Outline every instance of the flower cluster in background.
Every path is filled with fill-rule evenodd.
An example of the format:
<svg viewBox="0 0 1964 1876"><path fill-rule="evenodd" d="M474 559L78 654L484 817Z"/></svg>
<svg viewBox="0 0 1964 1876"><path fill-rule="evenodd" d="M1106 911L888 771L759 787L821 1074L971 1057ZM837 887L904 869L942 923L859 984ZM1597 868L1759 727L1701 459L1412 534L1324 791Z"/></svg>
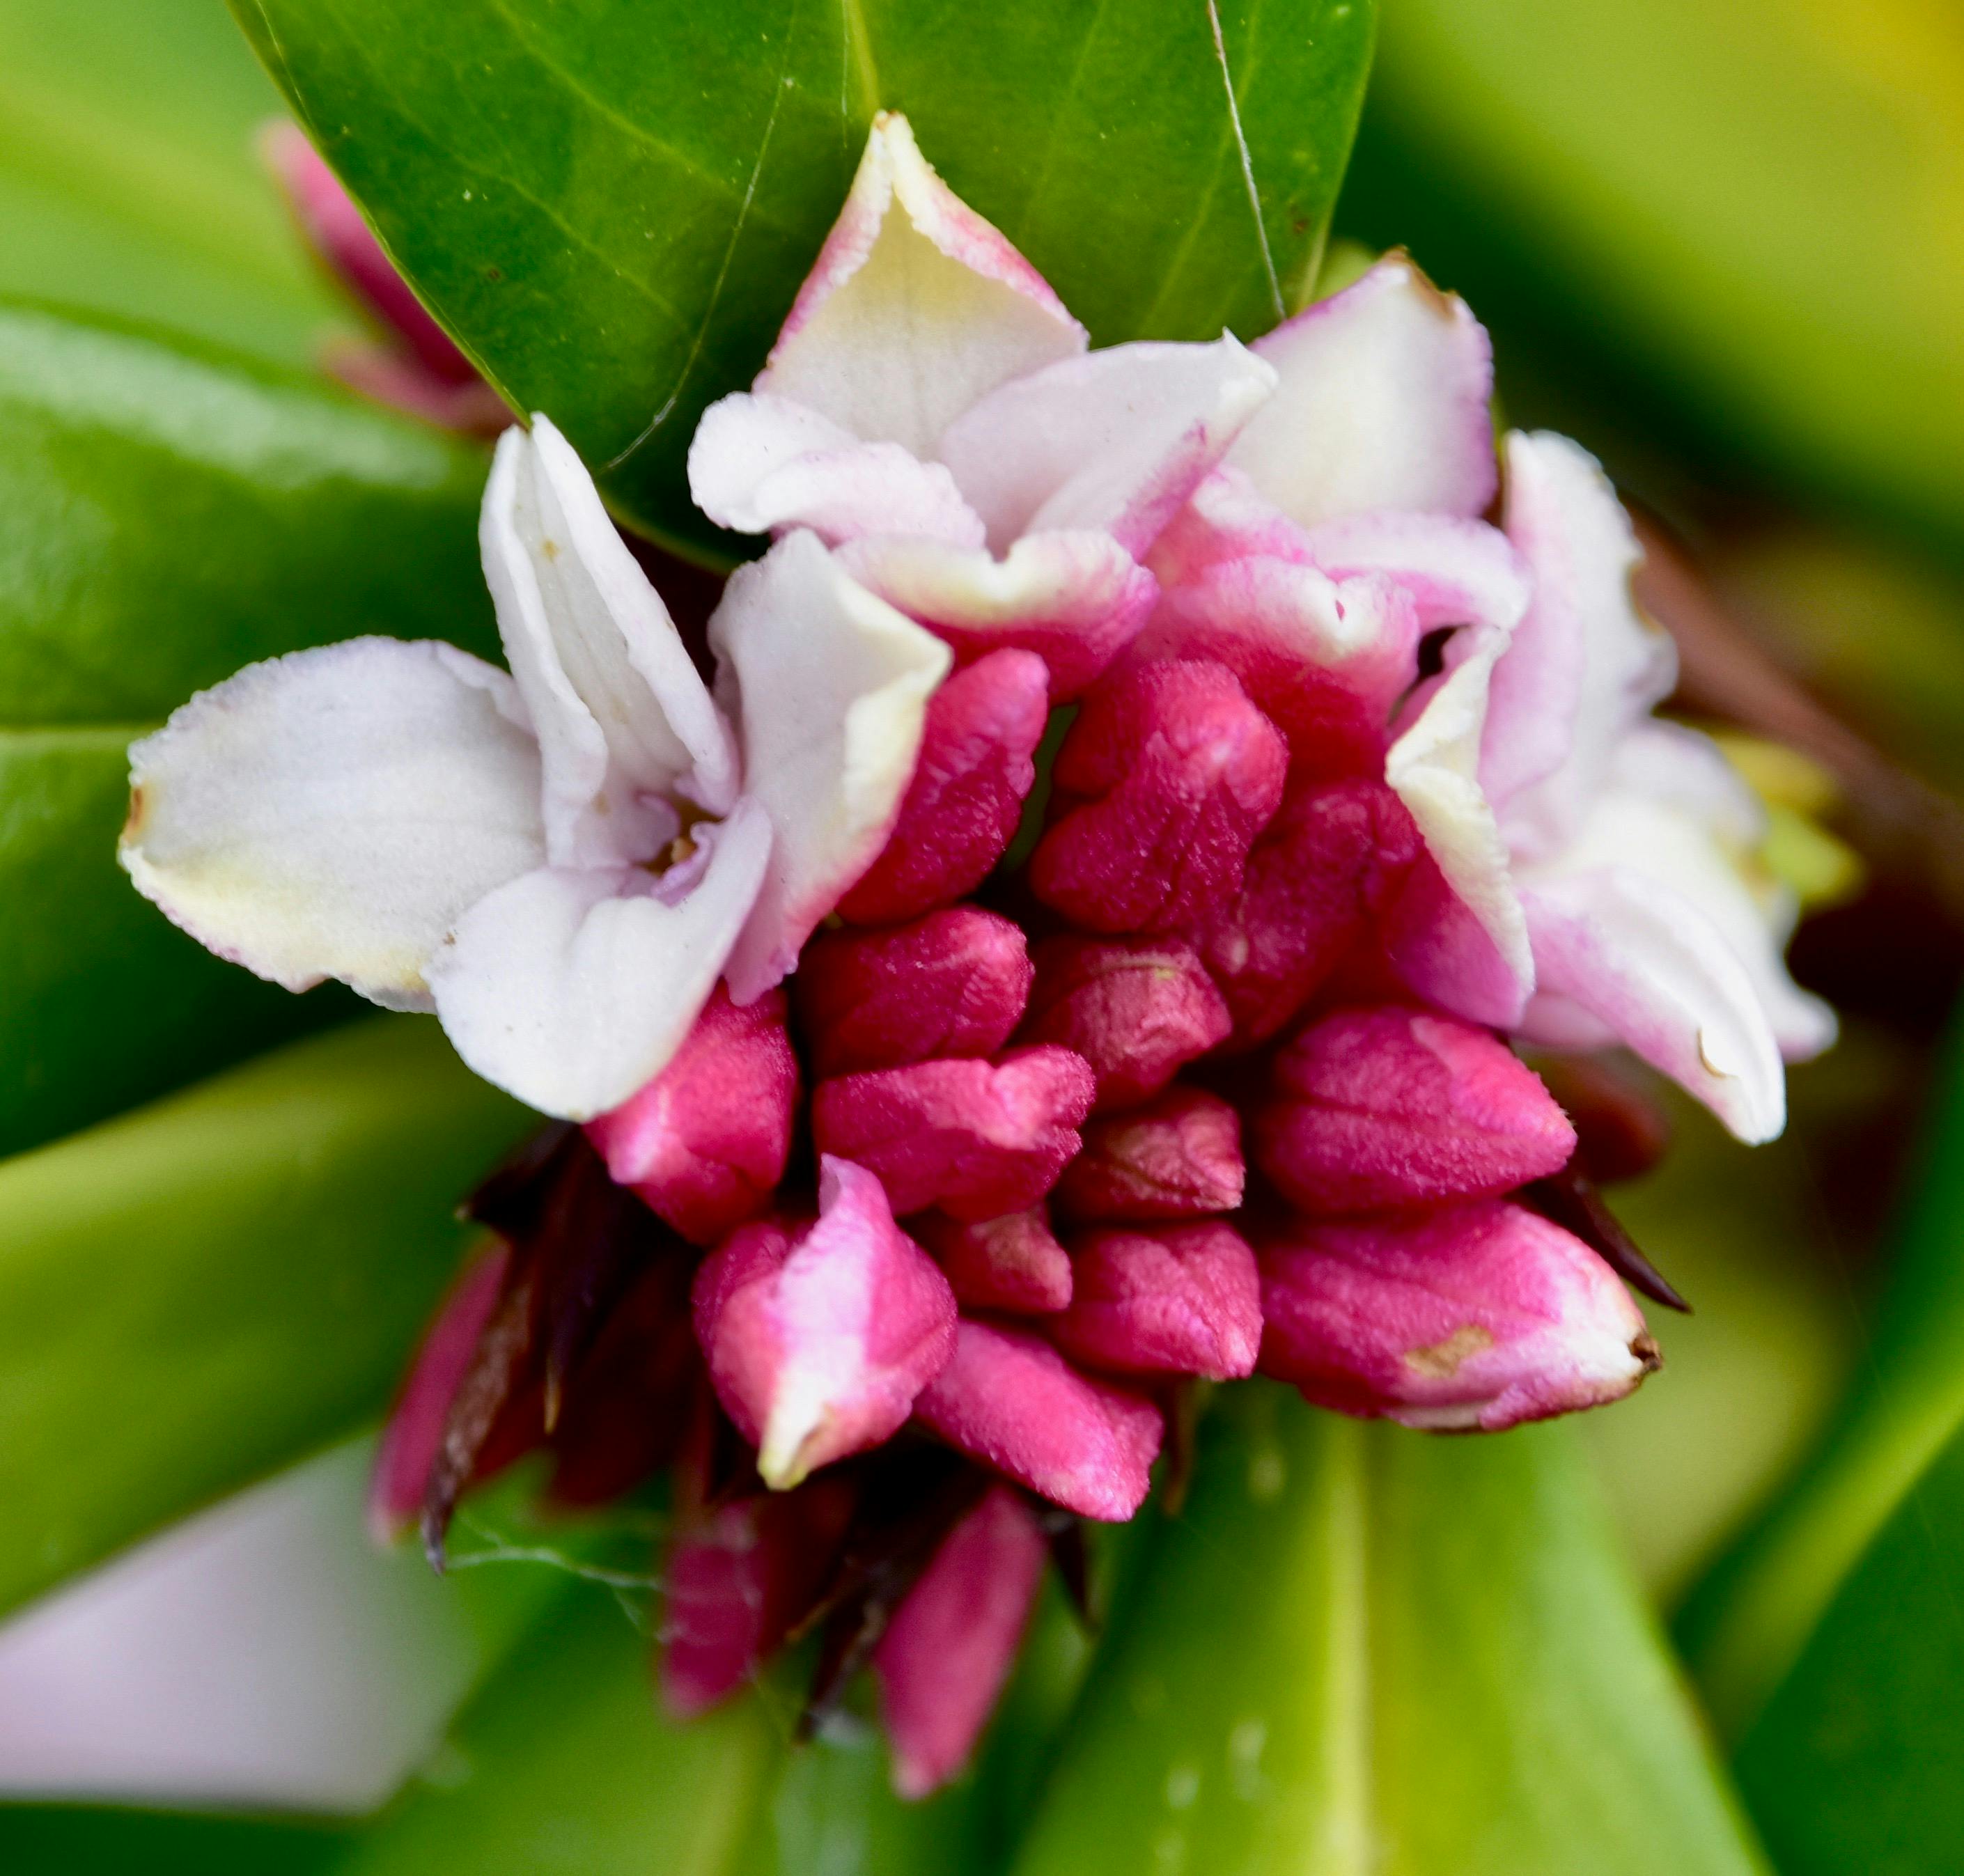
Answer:
<svg viewBox="0 0 1964 1876"><path fill-rule="evenodd" d="M476 1071L565 1122L476 1201L494 1240L452 1291L404 1388L377 1483L384 1525L422 1512L433 1544L462 1490L543 1444L566 1502L602 1500L672 1464L684 1522L672 1557L665 1685L685 1711L730 1692L794 1631L822 1627L817 1708L871 1660L910 1793L960 1769L1011 1663L1049 1554L1072 1568L1077 1519L1131 1516L1192 1384L1270 1373L1323 1406L1423 1427L1497 1429L1623 1396L1656 1360L1620 1272L1668 1299L1595 1199L1590 1140L1510 1045L1631 1049L1754 1141L1781 1128L1783 1062L1824 1047L1834 1025L1780 961L1792 903L1756 864L1763 813L1710 741L1651 714L1674 681L1670 644L1634 608L1631 525L1593 461L1561 437L1492 434L1486 335L1398 255L1255 343L1090 345L1025 261L948 191L888 117L763 373L704 416L689 462L701 510L775 544L732 577L700 643L677 627L569 446L543 415L500 441L482 526L509 672L441 645L359 638L242 672L136 746L124 862L140 889L208 947L295 989L331 976L390 1007L432 1009ZM363 284L359 232L325 201L314 216Z"/></svg>

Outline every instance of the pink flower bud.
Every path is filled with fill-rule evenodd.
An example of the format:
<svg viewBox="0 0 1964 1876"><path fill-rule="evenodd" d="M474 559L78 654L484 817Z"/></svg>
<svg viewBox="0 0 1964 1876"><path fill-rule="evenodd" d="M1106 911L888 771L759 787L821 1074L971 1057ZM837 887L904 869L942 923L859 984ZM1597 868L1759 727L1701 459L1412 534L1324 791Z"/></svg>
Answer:
<svg viewBox="0 0 1964 1876"><path fill-rule="evenodd" d="M586 1130L617 1182L631 1187L663 1218L693 1243L713 1245L740 1223L765 1210L784 1174L792 1136L799 1073L787 1031L783 991L772 990L746 1007L735 1005L720 985L669 1066L624 1105L589 1124Z"/></svg>
<svg viewBox="0 0 1964 1876"><path fill-rule="evenodd" d="M1281 802L1288 756L1281 736L1250 701L1231 672L1218 663L1175 661L1144 665L1109 675L1091 692L1061 749L1054 774L1061 814L1039 844L1030 865L1031 883L1038 896L1083 928L1106 932L1167 931L1191 927L1240 889L1250 846Z"/></svg>
<svg viewBox="0 0 1964 1876"><path fill-rule="evenodd" d="M740 1689L778 1647L820 1591L846 1531L855 1495L846 1480L832 1477L812 1480L794 1492L756 1497L718 1508L681 1537L666 1565L662 1684L666 1705L679 1718L693 1717Z"/></svg>
<svg viewBox="0 0 1964 1876"><path fill-rule="evenodd" d="M970 905L932 912L910 924L888 930L835 932L807 944L791 987L816 1077L822 1079L939 1058L990 1056L1003 1047L1022 1015L1033 974L1023 933L1012 922Z"/></svg>
<svg viewBox="0 0 1964 1876"><path fill-rule="evenodd" d="M1192 950L1179 940L1103 941L1060 936L1040 943L1035 954L1035 980L1024 1033L1028 1040L1067 1046L1088 1061L1098 1081L1094 1111L1135 1105L1164 1089L1179 1069L1226 1039L1231 1026L1228 1006Z"/></svg>
<svg viewBox="0 0 1964 1876"><path fill-rule="evenodd" d="M1030 650L1004 649L991 653L947 678L929 703L916 771L884 850L838 906L842 917L857 924L889 924L959 898L980 883L1009 845L1035 777L1033 757L1048 719L1048 674L1042 659Z"/></svg>
<svg viewBox="0 0 1964 1876"><path fill-rule="evenodd" d="M497 1305L510 1260L509 1246L494 1239L476 1250L441 1301L401 1386L380 1441L369 1492L368 1518L371 1534L380 1542L392 1540L419 1512L453 1400L468 1372L481 1335Z"/></svg>
<svg viewBox="0 0 1964 1876"><path fill-rule="evenodd" d="M1055 1192L1058 1214L1076 1221L1148 1221L1189 1217L1234 1210L1240 1203L1246 1182L1238 1117L1229 1104L1205 1092L1176 1086L1143 1108L1097 1119L1085 1128L1083 1150L1065 1170Z"/></svg>
<svg viewBox="0 0 1964 1876"><path fill-rule="evenodd" d="M1276 1057L1272 1098L1254 1117L1255 1150L1260 1167L1296 1207L1318 1217L1449 1199L1498 1195L1561 1169L1575 1147L1574 1130L1536 1075L1490 1033L1457 1020L1398 1006L1339 1011L1308 1027Z"/></svg>
<svg viewBox="0 0 1964 1876"><path fill-rule="evenodd" d="M964 1319L958 1327L955 1355L918 1399L915 1417L948 1443L1080 1515L1113 1522L1128 1519L1144 1502L1163 1433L1163 1416L1153 1403L1126 1389L1081 1374L1050 1342L1022 1330Z"/></svg>
<svg viewBox="0 0 1964 1876"><path fill-rule="evenodd" d="M1244 1377L1254 1371L1262 1334L1260 1283L1254 1254L1237 1232L1224 1222L1210 1220L1186 1225L1094 1230L1073 1239L1073 1293L1070 1308L1048 1327L1065 1354L1086 1366L1124 1372L1192 1374L1221 1381Z"/></svg>
<svg viewBox="0 0 1964 1876"><path fill-rule="evenodd" d="M905 1799L922 1798L956 1776L965 1765L1006 1681L1041 1584L1049 1546L1036 1517L1017 1492L999 1485L944 1539L926 1570L897 1609L872 1657L893 1753L894 1788Z"/></svg>
<svg viewBox="0 0 1964 1876"><path fill-rule="evenodd" d="M936 1213L923 1213L910 1221L914 1233L942 1266L960 1304L968 1308L1040 1314L1063 1310L1072 1300L1073 1270L1071 1259L1053 1234L1041 1207L968 1223Z"/></svg>
<svg viewBox="0 0 1964 1876"><path fill-rule="evenodd" d="M1340 1222L1300 1221L1261 1255L1264 1320L1261 1371L1296 1385L1312 1403L1361 1417L1385 1417L1418 1429L1494 1430L1622 1398L1659 1365L1658 1354L1631 1296L1602 1259L1569 1233L1520 1206L1478 1200L1419 1212Z"/></svg>
<svg viewBox="0 0 1964 1876"><path fill-rule="evenodd" d="M1418 830L1398 797L1381 781L1366 779L1292 790L1250 851L1240 893L1217 907L1193 935L1199 955L1226 998L1237 1044L1252 1047L1280 1031L1368 932L1375 912L1392 896L1423 848Z"/></svg>
<svg viewBox="0 0 1964 1876"><path fill-rule="evenodd" d="M774 1220L741 1227L698 1271L693 1296L695 1326L720 1401L743 1434L759 1448L758 1472L778 1490L796 1486L814 1469L883 1441L907 1419L919 1390L948 1360L957 1307L946 1279L929 1258L896 1226L878 1179L861 1167L830 1156L821 1160L819 1220L794 1235Z"/></svg>
<svg viewBox="0 0 1964 1876"><path fill-rule="evenodd" d="M1030 1208L1045 1195L1082 1143L1076 1129L1088 1112L1095 1091L1095 1079L1082 1059L1065 1048L1046 1046L1012 1052L998 1061L937 1060L828 1080L817 1086L812 1102L812 1128L820 1150L846 1157L875 1172L900 1215L937 1206L958 1219L983 1220Z"/></svg>

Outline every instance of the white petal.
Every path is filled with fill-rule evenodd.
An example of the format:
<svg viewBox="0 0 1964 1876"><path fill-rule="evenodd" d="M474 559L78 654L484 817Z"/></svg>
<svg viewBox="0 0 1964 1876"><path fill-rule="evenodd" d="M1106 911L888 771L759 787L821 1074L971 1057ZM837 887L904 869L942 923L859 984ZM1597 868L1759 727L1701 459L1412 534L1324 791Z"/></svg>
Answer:
<svg viewBox="0 0 1964 1876"><path fill-rule="evenodd" d="M678 893L642 869L539 869L489 895L459 921L453 942L430 963L427 973L443 1026L464 1062L480 1076L546 1114L582 1121L619 1105L668 1065L715 986L765 877L772 839L768 818L746 799L724 821L696 830L708 858L689 889Z"/></svg>
<svg viewBox="0 0 1964 1876"><path fill-rule="evenodd" d="M863 441L896 442L923 459L955 417L997 385L1084 349L1086 335L1041 277L1000 232L955 197L921 156L905 117L884 112L876 119L847 201L754 388L810 406Z"/></svg>
<svg viewBox="0 0 1964 1876"><path fill-rule="evenodd" d="M1275 387L1275 373L1230 335L1210 345L1143 342L1115 346L1067 360L1003 386L948 427L937 452L987 525L990 542L999 552L1025 531L1099 528L1112 533L1134 556L1142 556Z"/></svg>
<svg viewBox="0 0 1964 1876"><path fill-rule="evenodd" d="M544 416L534 417L531 433L514 426L500 439L480 521L483 561L508 657L538 735L544 767L546 838L555 865L613 864L647 861L672 838L677 823L670 796L682 796L714 813L726 812L736 797L738 771L734 743L659 597L616 531L579 457Z"/></svg>
<svg viewBox="0 0 1964 1876"><path fill-rule="evenodd" d="M1533 599L1494 675L1481 770L1513 845L1524 854L1552 853L1573 834L1600 786L1619 741L1674 685L1677 665L1673 642L1637 611L1629 582L1641 554L1628 518L1596 460L1566 438L1514 433L1507 438L1507 532L1532 572Z"/></svg>
<svg viewBox="0 0 1964 1876"><path fill-rule="evenodd" d="M1538 881L1522 890L1542 992L1557 1002L1548 1021L1534 1003L1520 1031L1526 1037L1569 1044L1576 1037L1567 1004L1593 1017L1632 1050L1708 1105L1740 1139L1754 1143L1776 1137L1785 1124L1785 1082L1776 1041L1748 972L1724 936L1698 906L1654 876L1613 866Z"/></svg>
<svg viewBox="0 0 1964 1876"><path fill-rule="evenodd" d="M1534 984L1534 966L1524 921L1497 819L1478 779L1478 766L1488 685L1494 665L1508 642L1505 631L1477 626L1457 633L1449 646L1447 671L1386 756L1385 778L1412 814L1446 883L1487 936L1523 999ZM1482 1020L1505 1021L1505 1016L1493 1015Z"/></svg>
<svg viewBox="0 0 1964 1876"><path fill-rule="evenodd" d="M1751 980L1783 1056L1789 1060L1806 1060L1832 1044L1837 1025L1831 1009L1796 985L1780 956L1795 914L1792 896L1770 880L1757 890L1743 871L1760 836L1763 812L1710 740L1675 724L1647 724L1625 740L1612 776L1616 784L1600 797L1579 837L1553 863L1522 874L1523 884L1609 867L1655 880L1693 906L1722 938Z"/></svg>
<svg viewBox="0 0 1964 1876"><path fill-rule="evenodd" d="M1348 289L1307 309L1256 342L1254 349L1281 374L1279 390L1242 433L1227 460L1247 473L1263 495L1304 527L1341 515L1385 508L1475 516L1491 500L1497 479L1489 407L1491 387L1491 349L1485 332L1456 296L1443 294L1401 254L1383 260Z"/></svg>
<svg viewBox="0 0 1964 1876"><path fill-rule="evenodd" d="M856 583L814 535L801 531L780 541L764 559L733 574L709 633L740 714L748 794L768 810L775 834L769 874L728 969L732 998L747 1003L791 970L803 941L880 853L914 771L927 701L952 662L947 646Z"/></svg>
<svg viewBox="0 0 1964 1876"><path fill-rule="evenodd" d="M208 948L295 991L333 977L392 1007L425 1007L423 965L459 916L483 896L541 862L538 756L515 688L505 674L447 645L365 637L252 665L182 706L162 730L131 748L133 802L120 856L139 889Z"/></svg>
<svg viewBox="0 0 1964 1876"><path fill-rule="evenodd" d="M962 499L951 471L940 463L921 462L897 443L865 443L814 409L778 396L737 393L718 401L705 412L689 447L691 491L698 508L720 525L753 534L807 526L833 544L872 533L925 536L964 547L980 547L985 536L982 522Z"/></svg>

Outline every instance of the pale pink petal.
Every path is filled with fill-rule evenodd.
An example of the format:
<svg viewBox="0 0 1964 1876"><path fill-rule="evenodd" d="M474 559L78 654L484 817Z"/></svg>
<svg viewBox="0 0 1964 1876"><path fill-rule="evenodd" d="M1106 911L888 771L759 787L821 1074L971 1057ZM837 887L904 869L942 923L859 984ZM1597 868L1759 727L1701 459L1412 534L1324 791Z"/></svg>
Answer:
<svg viewBox="0 0 1964 1876"><path fill-rule="evenodd" d="M477 1073L543 1112L584 1121L619 1106L669 1064L712 991L761 888L773 843L768 817L747 799L724 823L699 826L691 883L654 877L642 869L534 871L482 899L457 925L454 939L427 967L438 1015L459 1054Z"/></svg>
<svg viewBox="0 0 1964 1876"><path fill-rule="evenodd" d="M1382 1417L1420 1429L1492 1431L1615 1400L1628 1394L1658 1365L1656 1349L1626 1289L1600 1257L1569 1233L1519 1206L1484 1201L1353 1221L1295 1223L1263 1249L1263 1372L1295 1384L1314 1404L1362 1417Z"/></svg>
<svg viewBox="0 0 1964 1876"><path fill-rule="evenodd" d="M1088 688L1139 630L1157 596L1157 583L1108 533L1079 531L1031 534L1013 542L1000 560L981 548L964 548L916 536L882 533L850 541L840 552L846 565L865 585L945 639L964 663L1006 647L1031 650L1043 657L1049 670L1053 701L1069 701Z"/></svg>
<svg viewBox="0 0 1964 1876"><path fill-rule="evenodd" d="M1006 1681L1038 1595L1048 1554L1048 1543L1035 1515L1017 1493L998 1486L949 1534L895 1612L873 1656L886 1724L892 1744L894 1788L903 1799L922 1798L958 1775L968 1759Z"/></svg>
<svg viewBox="0 0 1964 1876"><path fill-rule="evenodd" d="M1388 576L1411 599L1421 633L1445 626L1484 624L1511 631L1523 616L1531 595L1528 565L1503 534L1483 521L1425 513L1378 512L1341 517L1305 531L1305 547L1314 564L1338 579L1375 574Z"/></svg>
<svg viewBox="0 0 1964 1876"><path fill-rule="evenodd" d="M1144 341L1102 349L1007 383L949 426L936 452L987 526L990 544L1000 552L1022 534L1054 530L1106 531L1136 558L1144 554L1273 389L1274 373L1230 335L1207 345Z"/></svg>
<svg viewBox="0 0 1964 1876"><path fill-rule="evenodd" d="M1049 1342L1022 1330L965 1319L958 1324L955 1355L916 1401L916 1419L942 1438L1081 1516L1121 1522L1137 1512L1150 1487L1150 1470L1163 1438L1163 1420L1157 1406L1131 1390L1081 1374Z"/></svg>
<svg viewBox="0 0 1964 1876"><path fill-rule="evenodd" d="M1520 1028L1524 1037L1570 1045L1577 1037L1571 1012L1579 1011L1710 1107L1738 1137L1754 1144L1777 1137L1785 1123L1784 1080L1778 1045L1750 973L1721 931L1696 904L1656 876L1610 866L1536 880L1521 893L1537 965L1539 992Z"/></svg>
<svg viewBox="0 0 1964 1876"><path fill-rule="evenodd" d="M1534 963L1505 845L1478 773L1488 688L1495 662L1508 646L1507 633L1494 627L1476 627L1458 633L1447 648L1447 670L1386 756L1385 776L1417 823L1441 881L1470 916L1471 923L1449 916L1443 923L1414 918L1409 905L1394 954L1412 987L1468 1019L1506 1028L1516 1022L1534 983Z"/></svg>
<svg viewBox="0 0 1964 1876"><path fill-rule="evenodd" d="M483 561L509 660L538 738L544 760L547 852L554 865L605 865L647 861L674 838L679 825L671 796L681 795L713 813L726 813L736 797L739 770L735 744L655 591L615 528L576 454L544 417L534 417L531 432L514 427L501 439L484 498L480 528Z"/></svg>
<svg viewBox="0 0 1964 1876"><path fill-rule="evenodd" d="M542 863L538 754L506 674L445 644L364 637L254 665L192 699L130 750L132 803L119 855L139 890L207 948L294 991L335 977L390 1008L428 1008L425 966L458 919L485 895Z"/></svg>
<svg viewBox="0 0 1964 1876"><path fill-rule="evenodd" d="M1388 508L1474 517L1491 501L1497 480L1491 422L1491 361L1487 335L1456 296L1443 294L1401 254L1385 258L1348 289L1308 309L1256 342L1254 350L1279 373L1276 393L1244 431L1228 457L1276 508L1305 527L1342 515Z"/></svg>
<svg viewBox="0 0 1964 1876"><path fill-rule="evenodd" d="M586 1130L616 1183L631 1188L679 1233L698 1246L713 1245L740 1223L765 1209L785 1170L796 1114L799 1072L787 1028L785 998L772 992L740 1009L720 989L710 999L672 1060L627 1102L589 1123Z"/></svg>
<svg viewBox="0 0 1964 1876"><path fill-rule="evenodd" d="M896 1226L880 1180L860 1167L828 1156L820 1160L818 1220L792 1242L772 1226L746 1227L703 1265L696 1281L696 1323L719 1397L741 1430L758 1445L758 1472L774 1490L794 1488L813 1470L882 1441L908 1419L917 1393L948 1361L953 1348L957 1304L946 1279L930 1258ZM755 1254L753 1239L770 1254Z"/></svg>
<svg viewBox="0 0 1964 1876"><path fill-rule="evenodd" d="M766 394L736 393L720 400L704 413L691 444L688 460L692 494L698 508L719 524L743 532L775 531L803 525L835 544L870 533L927 537L959 548L980 549L984 524L962 499L952 473L943 464L923 462L897 443L864 441L810 407Z"/></svg>
<svg viewBox="0 0 1964 1876"><path fill-rule="evenodd" d="M729 967L732 996L746 1002L791 970L804 940L877 858L892 830L914 771L929 700L952 663L945 645L855 582L812 534L800 531L733 575L708 630L743 732L746 796L763 807L775 831L769 869Z"/></svg>
<svg viewBox="0 0 1964 1876"><path fill-rule="evenodd" d="M1532 572L1533 599L1493 675L1481 765L1483 780L1516 852L1535 857L1552 853L1574 832L1603 782L1620 739L1674 686L1677 664L1673 641L1637 610L1630 582L1641 554L1628 517L1596 460L1571 441L1548 433L1515 434L1507 438L1507 531Z"/></svg>
<svg viewBox="0 0 1964 1876"><path fill-rule="evenodd" d="M889 111L877 116L846 205L797 300L755 389L808 406L864 440L895 441L925 459L951 421L996 386L1084 349L1086 335L1041 278L1001 234L955 196L920 155L906 118Z"/></svg>

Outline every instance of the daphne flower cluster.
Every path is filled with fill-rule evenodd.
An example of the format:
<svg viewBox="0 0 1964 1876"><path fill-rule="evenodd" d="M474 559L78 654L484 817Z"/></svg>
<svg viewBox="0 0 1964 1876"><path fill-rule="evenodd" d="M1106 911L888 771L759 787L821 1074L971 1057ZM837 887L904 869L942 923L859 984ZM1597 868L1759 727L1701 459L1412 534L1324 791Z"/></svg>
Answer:
<svg viewBox="0 0 1964 1876"><path fill-rule="evenodd" d="M1420 1427L1494 1429L1620 1398L1656 1360L1561 1106L1509 1044L1630 1048L1755 1141L1783 1124L1783 1061L1824 1046L1833 1025L1780 962L1791 908L1753 866L1759 810L1709 742L1651 715L1674 677L1670 643L1634 609L1631 526L1592 460L1558 436L1492 436L1486 335L1400 256L1255 343L1090 345L1023 257L945 188L895 117L878 122L844 210L756 385L708 412L689 461L703 511L774 542L731 579L701 646L685 644L567 444L542 415L499 442L482 534L509 672L441 646L360 639L242 672L136 746L124 862L140 889L209 947L296 989L333 976L389 1007L432 1009L470 1066L567 1126L479 1195L492 1243L457 1283L404 1387L377 1482L385 1524L422 1510L435 1543L459 1491L528 1449L550 1448L558 1497L590 1502L673 1463L684 1522L672 1560L664 1684L685 1711L724 1696L794 1631L820 1627L820 1704L868 1660L880 1677L901 1788L918 1794L958 1772L993 1704L1051 1551L1070 1561L1077 1518L1126 1519L1144 1502L1179 1389L1268 1372L1324 1406Z"/></svg>

